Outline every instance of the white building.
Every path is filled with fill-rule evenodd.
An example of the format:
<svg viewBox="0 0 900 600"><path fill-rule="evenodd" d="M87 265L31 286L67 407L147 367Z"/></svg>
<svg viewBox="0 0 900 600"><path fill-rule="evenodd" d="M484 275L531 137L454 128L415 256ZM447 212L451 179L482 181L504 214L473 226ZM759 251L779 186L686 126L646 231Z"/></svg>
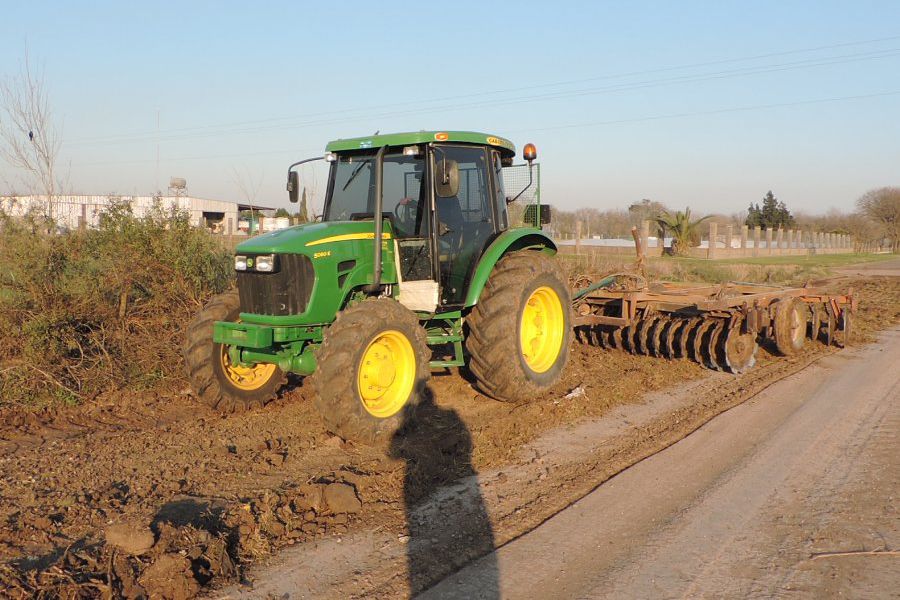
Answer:
<svg viewBox="0 0 900 600"><path fill-rule="evenodd" d="M217 233L230 234L239 234L239 212L251 209L250 205L240 203L183 196L71 195L60 195L53 198L52 215L59 226L66 229L75 229L81 227L97 227L102 212L115 202L129 202L134 216L143 217L157 205L166 212L175 208L189 213L191 224L197 227L205 227ZM12 216L22 216L30 211L46 214L51 209L46 196L29 195L25 196L0 196L0 210ZM272 208L255 205L251 208L271 215Z"/></svg>

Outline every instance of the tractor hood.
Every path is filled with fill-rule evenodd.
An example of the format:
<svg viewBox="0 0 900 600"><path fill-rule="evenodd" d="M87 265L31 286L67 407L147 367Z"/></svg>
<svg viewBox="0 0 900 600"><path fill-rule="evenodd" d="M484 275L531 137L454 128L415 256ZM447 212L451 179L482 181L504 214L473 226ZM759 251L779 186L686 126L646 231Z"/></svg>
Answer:
<svg viewBox="0 0 900 600"><path fill-rule="evenodd" d="M275 231L252 238L238 244L236 253L258 254L279 253L294 253L309 254L328 248L330 244L345 241L374 240L374 221L334 221L326 222L309 223ZM389 222L385 222L383 239L390 239L391 233Z"/></svg>

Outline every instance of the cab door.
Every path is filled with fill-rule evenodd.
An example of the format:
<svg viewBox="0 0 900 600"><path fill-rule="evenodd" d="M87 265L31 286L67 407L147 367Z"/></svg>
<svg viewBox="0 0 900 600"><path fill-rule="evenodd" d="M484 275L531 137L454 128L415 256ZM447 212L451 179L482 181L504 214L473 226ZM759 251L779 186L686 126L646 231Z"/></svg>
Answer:
<svg viewBox="0 0 900 600"><path fill-rule="evenodd" d="M446 307L460 305L464 302L469 278L475 264L498 231L496 222L489 170L489 157L484 147L445 145L435 145L432 154L432 161L454 161L458 167L459 183L456 195L443 198L434 192L435 232L441 303Z"/></svg>

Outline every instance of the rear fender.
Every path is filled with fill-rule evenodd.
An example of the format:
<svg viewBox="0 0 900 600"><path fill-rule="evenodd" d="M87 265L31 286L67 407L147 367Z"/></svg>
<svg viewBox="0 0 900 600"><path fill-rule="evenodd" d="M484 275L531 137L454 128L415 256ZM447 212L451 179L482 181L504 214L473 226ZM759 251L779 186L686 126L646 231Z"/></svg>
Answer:
<svg viewBox="0 0 900 600"><path fill-rule="evenodd" d="M557 253L557 245L542 230L531 228L517 228L505 231L491 243L481 257L471 279L465 302L465 307L470 307L476 304L495 265L503 256L510 252L527 249L543 252L552 255Z"/></svg>

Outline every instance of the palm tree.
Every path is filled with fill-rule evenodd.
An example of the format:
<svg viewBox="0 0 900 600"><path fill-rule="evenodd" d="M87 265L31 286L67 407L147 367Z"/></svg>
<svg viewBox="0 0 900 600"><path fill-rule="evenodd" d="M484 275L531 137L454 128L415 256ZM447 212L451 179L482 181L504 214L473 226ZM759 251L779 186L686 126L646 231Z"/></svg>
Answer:
<svg viewBox="0 0 900 600"><path fill-rule="evenodd" d="M665 211L656 217L656 222L664 232L669 231L672 236L671 250L673 254L687 254L688 248L699 245L700 237L698 229L699 224L712 216L707 216L691 221L691 211L688 206L684 211L676 211L672 213Z"/></svg>

